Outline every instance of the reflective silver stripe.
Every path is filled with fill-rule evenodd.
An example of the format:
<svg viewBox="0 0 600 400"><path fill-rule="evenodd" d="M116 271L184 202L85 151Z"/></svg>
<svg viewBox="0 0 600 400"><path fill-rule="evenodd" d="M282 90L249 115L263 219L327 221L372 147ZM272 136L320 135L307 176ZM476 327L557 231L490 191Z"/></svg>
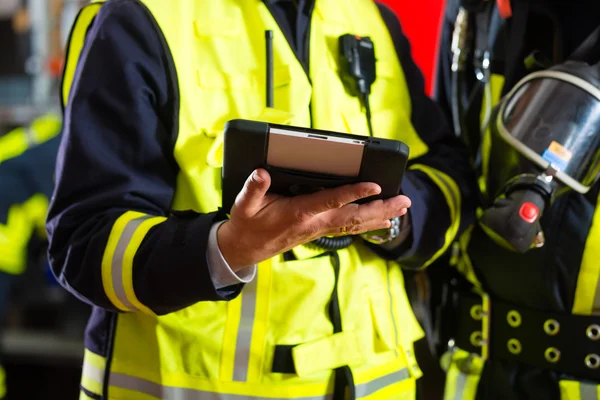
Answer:
<svg viewBox="0 0 600 400"><path fill-rule="evenodd" d="M250 354L250 349L255 312L256 304L256 289L258 278L258 270L253 280L246 285L243 290L241 299L242 303L241 313L236 342L234 367L233 376L233 381L245 382L247 378Z"/></svg>
<svg viewBox="0 0 600 400"><path fill-rule="evenodd" d="M594 384L580 383L580 394L581 400L598 400L598 386Z"/></svg>
<svg viewBox="0 0 600 400"><path fill-rule="evenodd" d="M394 384L409 378L410 376L409 372L407 368L400 370L373 380L356 386L356 397L359 398L368 396L386 387Z"/></svg>
<svg viewBox="0 0 600 400"><path fill-rule="evenodd" d="M88 363L83 363L82 375L90 379L102 384L104 381L104 373L105 371L93 365Z"/></svg>
<svg viewBox="0 0 600 400"><path fill-rule="evenodd" d="M117 297L129 310L138 310L127 298L124 289L122 277L123 265L123 261L126 250L136 230L143 222L152 216L143 216L129 221L125 227L117 244L112 262L112 278L114 290Z"/></svg>
<svg viewBox="0 0 600 400"><path fill-rule="evenodd" d="M391 282L389 274L389 268L386 275L387 279L387 286L388 294L390 302L390 313L394 330L394 342L398 348L398 336L396 320L394 315L393 308L393 304L394 304L392 295L391 286ZM396 348L394 351L397 357L398 357L398 351Z"/></svg>
<svg viewBox="0 0 600 400"><path fill-rule="evenodd" d="M260 400L265 398L260 397L241 395L237 395L209 392L185 388L171 387L164 386L139 378L117 373L111 373L110 378L110 386L137 391L146 394L165 400ZM332 395L325 395L321 396L280 398L273 398L269 397L269 400L285 400L289 399L302 400L331 400Z"/></svg>
<svg viewBox="0 0 600 400"><path fill-rule="evenodd" d="M25 134L27 142L27 147L30 148L34 146L37 142L35 134L32 128L31 127L27 127L26 129L25 127Z"/></svg>
<svg viewBox="0 0 600 400"><path fill-rule="evenodd" d="M263 397L218 393L186 388L164 386L144 379L123 374L111 372L110 377L109 386L136 391L165 400L256 400L263 399ZM366 397L384 388L409 378L411 376L406 368L365 383L356 386L356 392L357 398ZM104 371L90 364L84 363L83 371L83 375L100 383L103 382ZM332 394L327 395L303 397L269 398L269 400L284 400L288 399L303 400L331 400Z"/></svg>
<svg viewBox="0 0 600 400"><path fill-rule="evenodd" d="M456 379L455 392L454 400L462 400L467 378L468 378L468 375L460 371Z"/></svg>

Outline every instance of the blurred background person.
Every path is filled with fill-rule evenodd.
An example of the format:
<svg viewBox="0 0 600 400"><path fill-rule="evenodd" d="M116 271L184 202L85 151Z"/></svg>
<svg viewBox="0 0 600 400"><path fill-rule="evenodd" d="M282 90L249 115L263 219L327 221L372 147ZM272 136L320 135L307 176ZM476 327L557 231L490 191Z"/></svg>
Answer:
<svg viewBox="0 0 600 400"><path fill-rule="evenodd" d="M0 330L1 346L0 361L6 368L6 373L0 373L0 393L6 392L8 399L31 398L46 393L51 386L58 387L52 380L53 372L47 372L48 365L55 365L56 373L68 379L69 373L76 379L79 372L76 364L69 364L72 359L76 360L82 356L75 348L82 342L82 333L89 310L59 289L49 269L46 255L47 243L44 222L54 182L54 167L61 130L61 114L58 89L61 75L64 46L72 20L84 2L49 0L3 0L0 4L0 125ZM49 377L38 379L36 385L24 384L37 374ZM58 397L64 392L54 390Z"/></svg>

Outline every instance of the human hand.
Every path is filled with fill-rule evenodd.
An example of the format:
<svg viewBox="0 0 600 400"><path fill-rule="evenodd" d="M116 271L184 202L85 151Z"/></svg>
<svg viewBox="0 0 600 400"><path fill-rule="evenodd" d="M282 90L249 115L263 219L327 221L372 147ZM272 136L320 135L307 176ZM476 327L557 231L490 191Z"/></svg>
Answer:
<svg viewBox="0 0 600 400"><path fill-rule="evenodd" d="M391 218L406 214L410 201L407 197L402 195L386 200L376 200L363 204L354 204L357 200L379 194L382 189L375 183L359 183L321 191L313 194L285 197L267 193L271 183L270 176L266 170L258 169L249 177L230 212L230 219L219 228L218 235L219 247L226 261L234 271L253 265L305 243L310 242L321 237L348 234L354 235L383 228L389 228Z"/></svg>

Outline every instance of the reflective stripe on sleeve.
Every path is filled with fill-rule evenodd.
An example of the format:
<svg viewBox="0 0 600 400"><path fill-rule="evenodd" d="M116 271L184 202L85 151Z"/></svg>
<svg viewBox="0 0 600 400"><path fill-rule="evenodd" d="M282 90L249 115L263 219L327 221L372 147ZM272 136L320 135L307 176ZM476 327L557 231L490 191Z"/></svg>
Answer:
<svg viewBox="0 0 600 400"><path fill-rule="evenodd" d="M455 238L459 228L461 215L460 213L462 200L460 191L454 180L448 175L438 170L428 166L420 164L415 164L409 169L421 171L426 174L438 187L442 192L449 208L451 225L446 232L444 244L434 255L434 256L423 265L423 268L430 264L446 251Z"/></svg>
<svg viewBox="0 0 600 400"><path fill-rule="evenodd" d="M138 300L133 287L133 259L145 236L152 227L166 220L166 217L154 217L137 212L127 212L117 219L110 234L102 262L102 279L105 292L112 303L122 311L139 311L152 314L154 313Z"/></svg>

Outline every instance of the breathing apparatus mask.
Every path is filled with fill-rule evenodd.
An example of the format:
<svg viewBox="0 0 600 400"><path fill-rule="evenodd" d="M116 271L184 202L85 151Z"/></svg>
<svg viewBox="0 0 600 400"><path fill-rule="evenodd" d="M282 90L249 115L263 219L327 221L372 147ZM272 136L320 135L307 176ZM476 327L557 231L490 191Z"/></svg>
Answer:
<svg viewBox="0 0 600 400"><path fill-rule="evenodd" d="M486 184L488 196L493 202L481 215L479 223L483 230L498 243L514 251L522 253L544 244L544 237L540 222L543 212L560 196L570 191L586 194L597 180L600 172L600 60L594 60L595 64L578 61L569 61L545 70L531 73L522 79L496 106L490 120L491 143Z"/></svg>

